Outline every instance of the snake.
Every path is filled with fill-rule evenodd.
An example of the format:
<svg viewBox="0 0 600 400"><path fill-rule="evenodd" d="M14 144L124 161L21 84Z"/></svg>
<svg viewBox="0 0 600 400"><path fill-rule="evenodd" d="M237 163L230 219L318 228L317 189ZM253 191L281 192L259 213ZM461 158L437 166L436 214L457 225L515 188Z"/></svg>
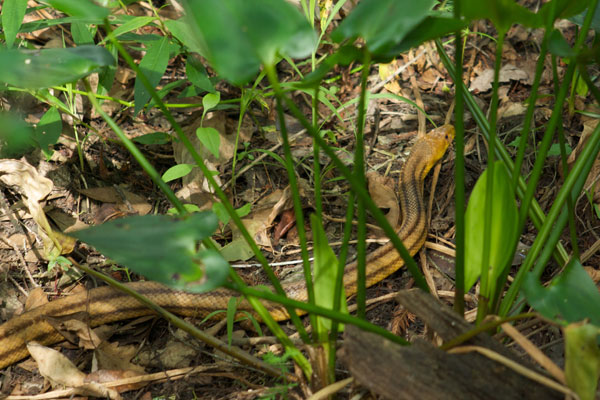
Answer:
<svg viewBox="0 0 600 400"><path fill-rule="evenodd" d="M51 318L64 318L74 314L85 313L87 323L92 327L153 314L151 310L130 296L109 286L102 286L58 299L32 309L12 318L0 326L0 370L29 356L26 344L35 341L44 345L52 345L65 339L50 323ZM397 234L412 257L418 252L425 242L428 230L428 218L424 200L424 180L429 171L444 155L454 137L454 126L446 124L424 134L419 134L400 173L400 184L398 194L402 218ZM226 310L230 298L240 294L229 289L221 288L205 293L192 293L171 289L159 283L148 281L139 281L125 284L169 311L182 316L203 317L217 310ZM390 241L366 255L366 287L371 286L385 278L403 266L404 260ZM357 262L347 263L344 270L343 281L346 297L357 292ZM307 293L304 280L282 285L287 296L297 301L307 301ZM265 307L276 321L286 320L289 316L285 308L277 304L265 302ZM251 305L241 298L238 311L252 311Z"/></svg>

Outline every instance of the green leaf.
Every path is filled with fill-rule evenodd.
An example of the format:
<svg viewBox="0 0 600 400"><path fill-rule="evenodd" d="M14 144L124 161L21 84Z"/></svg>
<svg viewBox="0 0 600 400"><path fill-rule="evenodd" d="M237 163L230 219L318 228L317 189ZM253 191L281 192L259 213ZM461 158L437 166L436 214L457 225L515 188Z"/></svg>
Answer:
<svg viewBox="0 0 600 400"><path fill-rule="evenodd" d="M73 236L91 245L108 257L144 276L149 279L163 283L175 288L197 292L208 291L220 286L227 277L229 265L215 250L202 250L196 254L196 245L198 241L209 238L217 227L217 218L211 211L193 214L181 220L161 215L134 216L107 222L103 224L75 232Z"/></svg>
<svg viewBox="0 0 600 400"><path fill-rule="evenodd" d="M209 93L204 96L202 100L203 108L204 108L203 112L203 116L211 109L218 105L220 101L220 92L215 92L217 93Z"/></svg>
<svg viewBox="0 0 600 400"><path fill-rule="evenodd" d="M194 164L178 164L172 167L171 167L163 174L162 179L167 182L183 177L189 174L196 165Z"/></svg>
<svg viewBox="0 0 600 400"><path fill-rule="evenodd" d="M332 309L334 305L335 286L338 268L338 260L328 242L320 219L315 214L311 214L310 217L313 235L314 249L314 282L315 304L325 308ZM332 321L329 319L318 317L319 325L322 333L330 330ZM344 290L342 290L340 301L341 306L340 311L347 314L347 305Z"/></svg>
<svg viewBox="0 0 600 400"><path fill-rule="evenodd" d="M399 43L383 54L383 57L391 59L412 48L415 48L427 41L442 37L467 27L467 22L462 20L440 15L441 16L428 16L419 24L407 33L405 37Z"/></svg>
<svg viewBox="0 0 600 400"><path fill-rule="evenodd" d="M331 34L332 39L337 42L347 39L362 37L365 41L370 52L376 55L385 53L404 39L408 33L426 18L435 4L435 0L423 0L419 1L407 0L362 0Z"/></svg>
<svg viewBox="0 0 600 400"><path fill-rule="evenodd" d="M103 47L85 45L73 48L59 49L23 50L0 50L0 81L4 82L17 87L36 89L57 86L74 81L98 71L101 67L113 65L114 60L111 54Z"/></svg>
<svg viewBox="0 0 600 400"><path fill-rule="evenodd" d="M285 55L295 58L304 58L311 54L317 43L317 36L299 10L287 2L280 0L188 0L186 4L188 18L200 41L206 45L205 56L220 76L236 84L241 85L247 82L258 73L261 63L272 66L278 59L279 55Z"/></svg>
<svg viewBox="0 0 600 400"><path fill-rule="evenodd" d="M487 273L490 284L490 293L484 293L485 296L494 293L495 283L502 269L514 255L509 253L512 241L517 233L518 213L511 182L508 172L502 162L497 161L494 167L491 238L484 237L485 228L484 223L485 218L486 190L488 175L487 168L478 180L469 199L465 217L465 290L469 290L482 273ZM482 254L483 245L485 241L490 241L490 254L489 265L483 265Z"/></svg>
<svg viewBox="0 0 600 400"><path fill-rule="evenodd" d="M194 84L197 87L207 92L214 93L215 89L209 78L205 68L200 61L196 59L197 58L191 55L187 58L186 69L186 74L190 82Z"/></svg>
<svg viewBox="0 0 600 400"><path fill-rule="evenodd" d="M155 132L146 134L132 139L138 143L146 145L159 145L168 143L171 141L171 137L168 133L164 132Z"/></svg>
<svg viewBox="0 0 600 400"><path fill-rule="evenodd" d="M560 31L556 29L554 29L549 36L548 47L549 52L560 57L567 58L572 58L576 56L574 51L565 39Z"/></svg>
<svg viewBox="0 0 600 400"><path fill-rule="evenodd" d="M559 156L560 154L560 144L556 143L553 143L547 153L548 156ZM566 154L568 155L572 152L572 148L567 144L569 143L565 143Z"/></svg>
<svg viewBox="0 0 600 400"><path fill-rule="evenodd" d="M546 289L540 284L536 276L531 271L526 277L523 285L523 289L528 302L533 308L547 318L557 321L576 322L588 319L594 324L600 326L600 294L597 288L578 260L572 258L561 274L553 280Z"/></svg>
<svg viewBox="0 0 600 400"><path fill-rule="evenodd" d="M16 38L16 35L20 28L27 8L27 0L4 0L2 7L2 28L4 31L6 48L11 48L13 45Z"/></svg>
<svg viewBox="0 0 600 400"><path fill-rule="evenodd" d="M569 19L577 25L582 26L586 15L589 10L587 7L589 7L590 1L586 2L582 0L583 1L571 2L574 3L578 3L585 4L586 8L583 12L570 18ZM600 7L596 7L596 9L591 23L590 28L595 30L596 32L600 32Z"/></svg>
<svg viewBox="0 0 600 400"><path fill-rule="evenodd" d="M167 67L169 59L169 51L170 49L168 37L162 37L157 41L149 45L147 52L140 62L139 66L142 72L146 77L152 86L156 87L160 81ZM150 93L137 77L134 86L134 94L135 106L134 113L137 114L145 105L151 97Z"/></svg>
<svg viewBox="0 0 600 400"><path fill-rule="evenodd" d="M209 127L200 127L196 129L196 134L201 143L216 157L214 158L219 158L220 136L219 132L215 128Z"/></svg>
<svg viewBox="0 0 600 400"><path fill-rule="evenodd" d="M137 16L127 21L121 25L114 29L113 33L115 37L117 37L125 33L133 31L149 24L153 22L156 18L153 16Z"/></svg>
<svg viewBox="0 0 600 400"><path fill-rule="evenodd" d="M93 35L91 34L90 29L86 24L79 22L73 22L71 25L71 32L74 42L78 45L93 45L94 43Z"/></svg>
<svg viewBox="0 0 600 400"><path fill-rule="evenodd" d="M568 386L576 392L581 400L592 400L596 398L596 393L598 382L600 375L600 350L598 346L598 335L600 335L600 327L596 325L585 323L571 324L564 328L565 350L565 374Z"/></svg>
<svg viewBox="0 0 600 400"><path fill-rule="evenodd" d="M63 12L74 17L84 18L95 21L98 24L102 23L103 19L109 15L110 11L106 8L96 5L92 0L45 0L49 5L55 9Z"/></svg>
<svg viewBox="0 0 600 400"><path fill-rule="evenodd" d="M205 57L208 52L206 44L196 33L194 29L189 22L185 21L183 18L178 20L168 20L164 22L165 25L171 34L193 52L196 52Z"/></svg>
<svg viewBox="0 0 600 400"><path fill-rule="evenodd" d="M59 112L57 108L51 107L42 117L36 127L34 137L38 145L49 160L53 152L49 147L57 143L58 140L62 131L62 120Z"/></svg>
<svg viewBox="0 0 600 400"><path fill-rule="evenodd" d="M31 149L35 144L33 128L24 121L18 117L16 113L0 111L0 158L17 158L21 156Z"/></svg>
<svg viewBox="0 0 600 400"><path fill-rule="evenodd" d="M461 9L463 15L467 20L482 19L489 19L496 27L499 31L506 32L514 24L518 23L530 28L537 28L543 26L542 16L534 13L523 7L513 0L490 0L483 2L479 0L463 0Z"/></svg>

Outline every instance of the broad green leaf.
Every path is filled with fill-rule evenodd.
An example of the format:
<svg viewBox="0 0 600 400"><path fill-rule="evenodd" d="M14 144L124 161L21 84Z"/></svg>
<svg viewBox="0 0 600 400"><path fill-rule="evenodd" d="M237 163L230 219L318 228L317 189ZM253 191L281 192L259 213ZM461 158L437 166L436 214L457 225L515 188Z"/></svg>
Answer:
<svg viewBox="0 0 600 400"><path fill-rule="evenodd" d="M103 19L109 15L110 11L106 8L96 5L92 0L45 0L49 5L55 9L74 17L85 18L92 20L99 24L102 23Z"/></svg>
<svg viewBox="0 0 600 400"><path fill-rule="evenodd" d="M565 350L565 373L568 386L576 392L581 400L595 400L597 387L600 376L600 349L598 346L598 337L600 334L600 327L589 323L575 323L569 325L564 328Z"/></svg>
<svg viewBox="0 0 600 400"><path fill-rule="evenodd" d="M576 1L570 0L553 0L544 4L543 4L539 12L547 27L557 19L563 19L572 17L583 12L589 6L590 0L580 0Z"/></svg>
<svg viewBox="0 0 600 400"><path fill-rule="evenodd" d="M117 37L125 33L133 31L149 24L157 18L150 16L137 16L114 29L113 33L115 37Z"/></svg>
<svg viewBox="0 0 600 400"><path fill-rule="evenodd" d="M27 7L27 0L4 0L2 6L1 13L2 11L2 27L4 34L6 48L11 48L13 45L16 38L16 35L23 21Z"/></svg>
<svg viewBox="0 0 600 400"><path fill-rule="evenodd" d="M149 45L148 50L140 62L139 66L141 71L146 77L152 86L156 87L160 81L167 67L169 59L169 38L163 37L157 41ZM135 106L134 113L137 114L145 105L151 97L150 93L137 77L134 86L134 94Z"/></svg>
<svg viewBox="0 0 600 400"><path fill-rule="evenodd" d="M530 11L513 0L490 0L486 1L474 0L463 0L461 9L463 15L467 20L482 19L489 19L496 27L500 31L507 32L512 25L518 23L530 28L537 28L543 26L542 16L534 13Z"/></svg>
<svg viewBox="0 0 600 400"><path fill-rule="evenodd" d="M61 49L22 50L0 50L0 81L19 87L34 89L45 88L75 81L97 71L103 66L113 65L114 61L113 56L103 47L85 45L80 47Z"/></svg>
<svg viewBox="0 0 600 400"><path fill-rule="evenodd" d="M0 159L5 158L18 158L33 148L35 144L34 135L34 129L24 121L18 117L16 113L12 113L0 111Z"/></svg>
<svg viewBox="0 0 600 400"><path fill-rule="evenodd" d="M197 87L207 92L214 93L215 89L209 78L205 68L202 64L197 58L192 55L190 55L187 60L186 67L186 74L190 82L194 84Z"/></svg>
<svg viewBox="0 0 600 400"><path fill-rule="evenodd" d="M73 22L71 25L71 32L74 42L78 45L93 45L94 41L92 33L91 34L90 29L86 24L79 22Z"/></svg>
<svg viewBox="0 0 600 400"><path fill-rule="evenodd" d="M169 143L171 141L171 137L168 133L164 132L155 132L147 134L134 138L133 137L133 141L144 145L163 144Z"/></svg>
<svg viewBox="0 0 600 400"><path fill-rule="evenodd" d="M352 11L350 15L341 22L337 29L335 29L331 36L334 41L339 42L345 39L353 39L361 36L366 42L367 47L371 53L378 55L386 53L394 46L400 43L410 31L423 21L429 14L434 4L436 4L435 0L423 0L419 1L407 0L362 0Z"/></svg>
<svg viewBox="0 0 600 400"><path fill-rule="evenodd" d="M551 53L560 57L571 58L576 56L575 52L567 42L560 31L555 28L551 33L549 38L548 45L548 49Z"/></svg>
<svg viewBox="0 0 600 400"><path fill-rule="evenodd" d="M196 131L196 135L203 145L213 154L215 158L219 158L220 136L219 132L215 128L209 127L199 127Z"/></svg>
<svg viewBox="0 0 600 400"><path fill-rule="evenodd" d="M93 246L103 254L149 279L163 283L175 288L197 292L212 290L222 284L228 275L229 264L216 251L208 250L196 251L197 242L210 237L217 227L218 222L216 216L211 212L194 213L183 220L161 215L134 216L107 222L103 224L75 232L73 236Z"/></svg>
<svg viewBox="0 0 600 400"><path fill-rule="evenodd" d="M193 52L198 53L204 57L208 54L207 45L196 33L195 29L186 21L183 18L178 20L168 20L164 22L165 25L171 34Z"/></svg>
<svg viewBox="0 0 600 400"><path fill-rule="evenodd" d="M233 240L229 243L222 247L221 252L222 256L228 261L244 261L248 260L254 256L253 251L244 238L240 237Z"/></svg>
<svg viewBox="0 0 600 400"><path fill-rule="evenodd" d="M225 226L230 220L230 216L225 207L221 202L217 202L213 204L212 209L217 216L220 222ZM248 203L243 206L235 210L237 215L241 218L249 214L251 210L251 205L252 204Z"/></svg>
<svg viewBox="0 0 600 400"><path fill-rule="evenodd" d="M188 0L186 4L188 18L201 42L206 45L206 57L220 76L236 84L244 84L257 74L261 64L272 65L278 60L279 55L285 55L295 58L308 57L317 45L317 38L315 33L297 8L282 0Z"/></svg>
<svg viewBox="0 0 600 400"><path fill-rule="evenodd" d="M523 286L523 290L529 304L546 318L558 321L576 322L588 319L595 325L600 326L600 294L596 286L578 260L572 259L561 274L553 280L546 289L542 286L535 275L531 272L526 276Z"/></svg>
<svg viewBox="0 0 600 400"><path fill-rule="evenodd" d="M600 32L600 7L597 7L591 22L590 28L595 30L596 32ZM588 11L587 6L585 11L581 12L581 13L570 18L569 19L577 25L582 26L586 15ZM585 5L586 1L582 0L581 1L573 2L574 3L581 3ZM587 1L587 4L588 7L590 2L591 1Z"/></svg>
<svg viewBox="0 0 600 400"><path fill-rule="evenodd" d="M484 237L485 228L484 223L488 170L486 169L477 182L469 199L465 217L465 290L469 290L482 273L487 273L489 279L491 292L494 293L494 284L501 272L501 268L514 256L509 253L511 243L517 231L517 208L510 178L503 163L497 161L494 167L491 238ZM483 241L490 241L490 254L489 265L484 265L482 258Z"/></svg>
<svg viewBox="0 0 600 400"><path fill-rule="evenodd" d="M315 214L311 214L310 217L313 235L314 249L314 282L315 304L325 308L332 309L334 305L335 286L338 268L338 260L328 242L321 221ZM319 324L323 333L331 329L331 320L322 317L318 317ZM347 306L345 293L342 288L340 302L341 306L340 311L347 314Z"/></svg>
<svg viewBox="0 0 600 400"><path fill-rule="evenodd" d="M210 110L212 109L219 104L220 100L220 92L215 92L217 93L209 93L204 96L202 100L203 108L204 108L203 112L203 116Z"/></svg>
<svg viewBox="0 0 600 400"><path fill-rule="evenodd" d="M35 139L38 145L47 158L49 159L53 152L49 147L55 144L58 140L62 131L62 120L59 112L57 108L51 107L42 117L36 127L35 132Z"/></svg>
<svg viewBox="0 0 600 400"><path fill-rule="evenodd" d="M405 37L399 43L383 54L384 58L392 58L412 48L415 48L424 42L442 37L464 28L468 25L467 22L446 16L439 15L437 16L428 16L419 24L407 33Z"/></svg>
<svg viewBox="0 0 600 400"><path fill-rule="evenodd" d="M163 174L162 179L166 182L181 178L189 174L196 165L194 164L177 164L170 168Z"/></svg>

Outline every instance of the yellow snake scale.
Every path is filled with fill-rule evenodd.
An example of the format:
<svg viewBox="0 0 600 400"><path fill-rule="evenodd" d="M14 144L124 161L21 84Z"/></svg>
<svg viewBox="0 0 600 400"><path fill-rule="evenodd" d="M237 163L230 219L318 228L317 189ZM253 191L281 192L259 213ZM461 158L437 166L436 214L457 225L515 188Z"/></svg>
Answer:
<svg viewBox="0 0 600 400"><path fill-rule="evenodd" d="M60 317L83 312L90 326L94 327L104 324L151 314L151 310L143 306L131 297L110 287L101 287L53 301L17 316L0 326L0 369L8 366L28 356L26 343L36 341L45 345L56 343L65 339L48 323L48 317ZM423 199L423 190L424 180L429 171L442 157L454 137L454 128L450 125L444 125L417 139L401 172L399 197L403 218L398 234L412 257L424 244L427 233L427 215ZM155 282L135 282L127 285L173 313L185 316L203 316L215 310L226 309L230 296L238 296L234 292L222 289L200 294L187 293L173 290ZM367 255L367 287L377 283L404 265L404 262L392 245L388 243ZM356 293L356 263L346 265L343 280L347 296ZM304 282L297 282L283 286L287 295L295 300L306 301L306 292ZM289 317L283 308L274 304L266 303L267 308L276 320L284 320ZM242 300L239 310L251 310L250 304Z"/></svg>

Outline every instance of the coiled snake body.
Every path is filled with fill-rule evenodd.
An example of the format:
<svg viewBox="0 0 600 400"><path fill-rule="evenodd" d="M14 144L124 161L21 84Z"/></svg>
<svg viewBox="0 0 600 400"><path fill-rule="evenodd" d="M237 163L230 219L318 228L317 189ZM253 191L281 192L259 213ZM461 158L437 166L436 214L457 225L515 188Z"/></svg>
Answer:
<svg viewBox="0 0 600 400"><path fill-rule="evenodd" d="M91 327L126 319L152 314L152 311L139 303L133 298L110 287L101 287L92 290L56 300L26 312L12 319L0 326L0 369L10 365L28 356L26 344L32 340L47 345L64 340L63 336L58 333L47 320L47 317L58 317L84 312ZM412 256L421 248L425 241L427 233L427 214L423 199L423 182L428 172L443 156L454 136L454 128L449 125L444 125L417 139L401 172L399 195L403 217L398 235ZM229 298L238 295L234 292L222 289L200 294L175 291L155 282L135 282L127 285L173 313L186 316L203 316L215 310L226 309ZM377 283L404 265L404 262L392 245L388 243L367 255L367 287ZM356 263L346 264L343 278L346 295L353 295L356 291ZM283 286L287 295L295 300L306 301L306 293L304 281ZM267 308L276 320L283 320L288 318L287 312L280 306L266 303ZM244 310L251 310L250 304L243 300L237 309Z"/></svg>

